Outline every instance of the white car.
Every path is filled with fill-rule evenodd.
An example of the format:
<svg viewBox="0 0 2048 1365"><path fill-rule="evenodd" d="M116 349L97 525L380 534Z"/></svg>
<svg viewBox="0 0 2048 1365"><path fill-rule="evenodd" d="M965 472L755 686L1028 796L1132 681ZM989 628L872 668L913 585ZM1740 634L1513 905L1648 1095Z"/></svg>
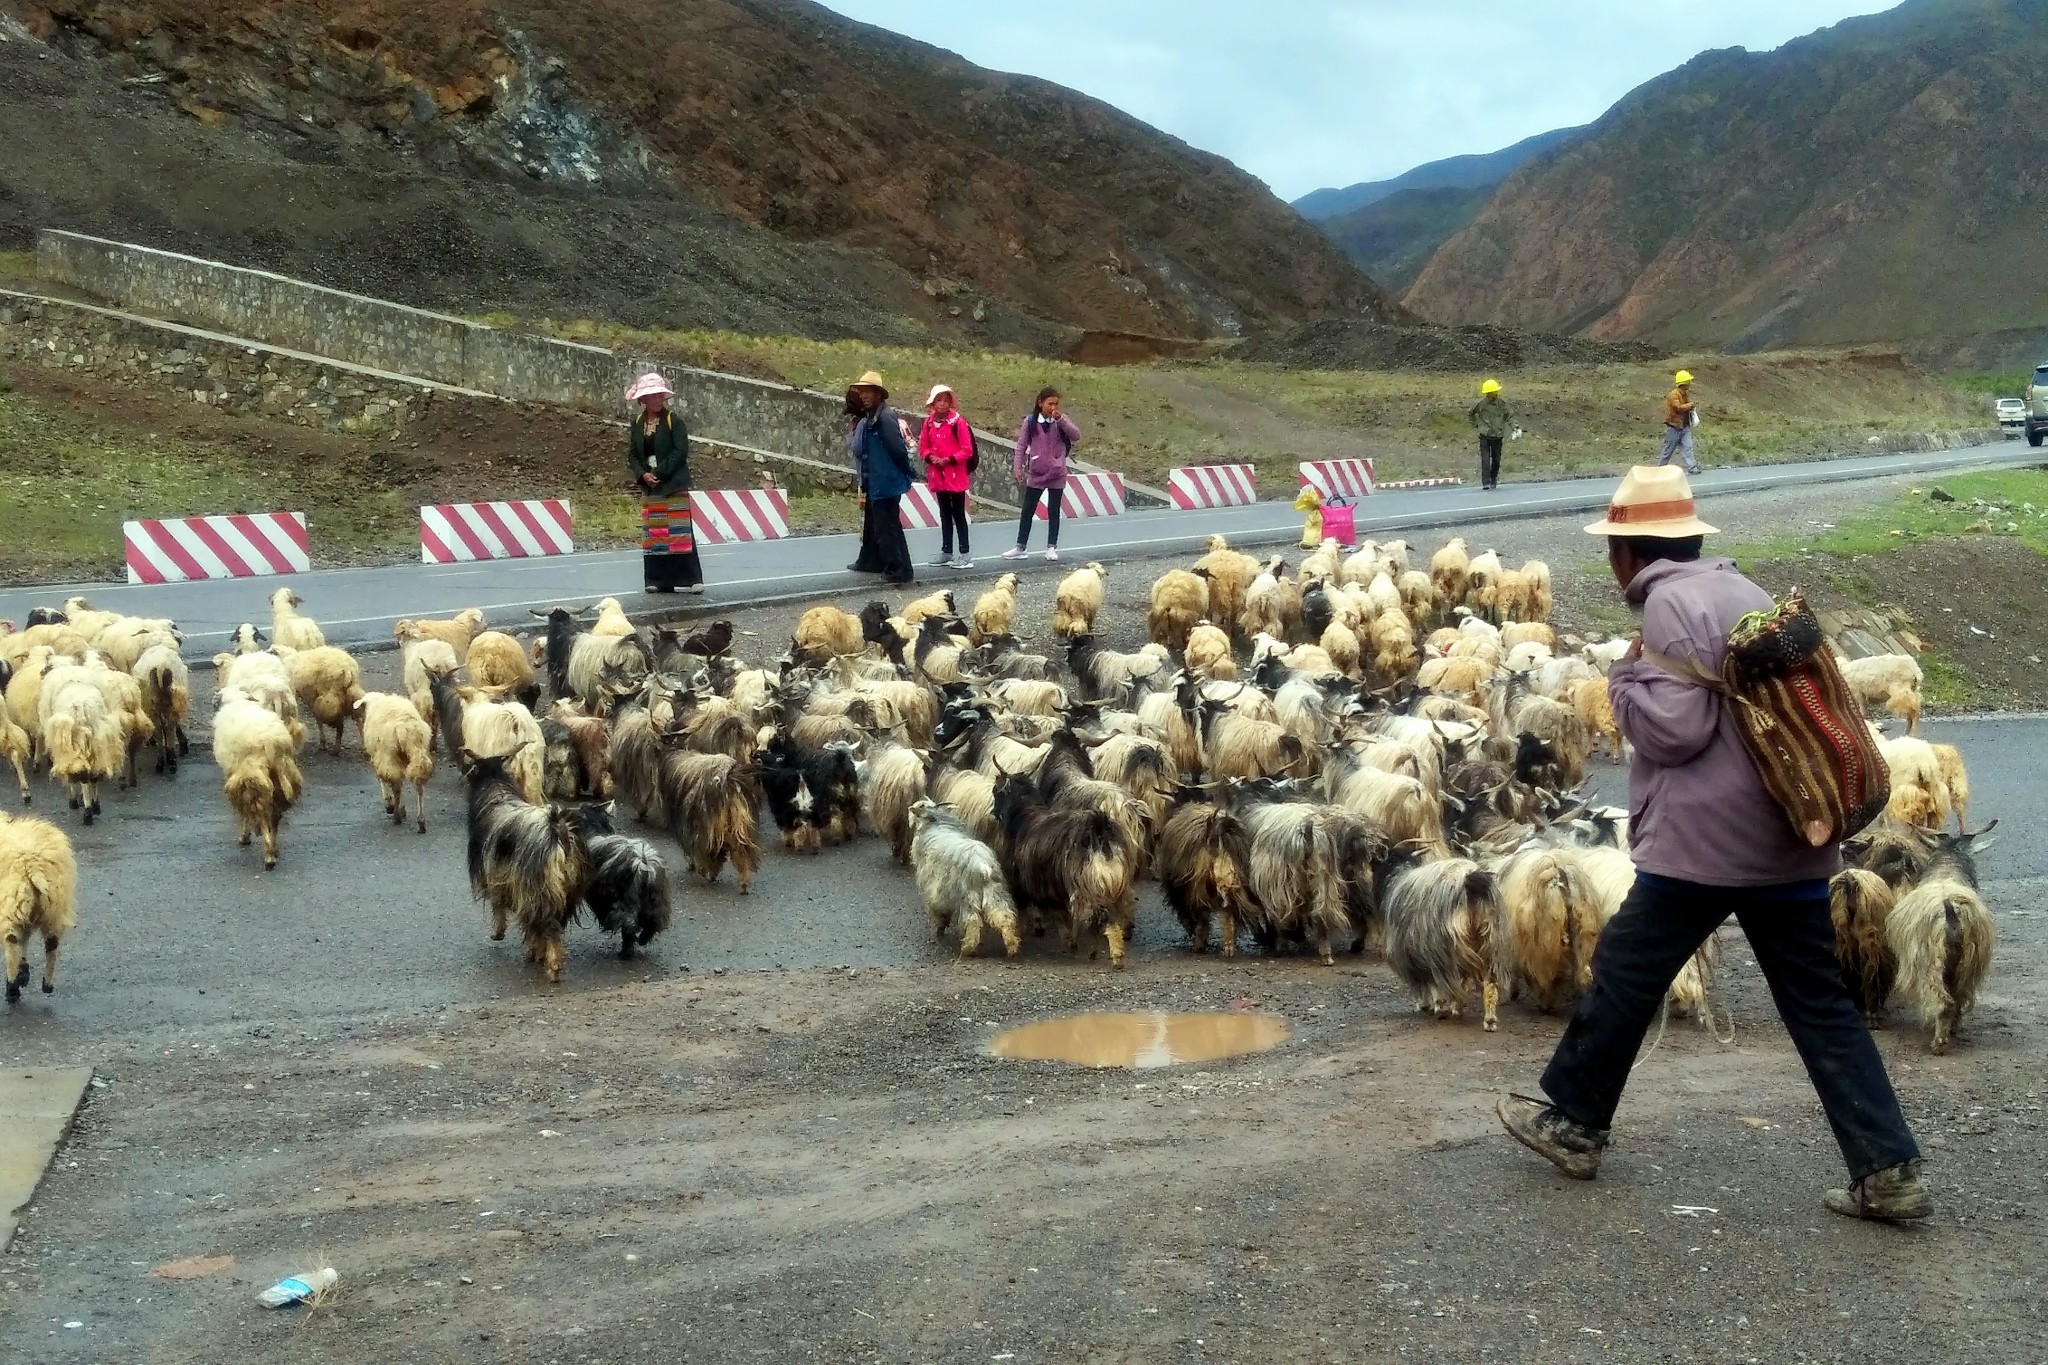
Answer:
<svg viewBox="0 0 2048 1365"><path fill-rule="evenodd" d="M2026 426L2027 406L2023 400L2016 398L1998 398L1995 403L1997 421L2002 428L2016 435Z"/></svg>

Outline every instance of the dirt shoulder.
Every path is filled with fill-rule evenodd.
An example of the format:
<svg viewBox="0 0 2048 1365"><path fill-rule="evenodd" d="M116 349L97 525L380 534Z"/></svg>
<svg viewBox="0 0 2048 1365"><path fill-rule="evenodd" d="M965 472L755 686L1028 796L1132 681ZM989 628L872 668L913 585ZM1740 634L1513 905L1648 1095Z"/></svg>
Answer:
<svg viewBox="0 0 2048 1365"><path fill-rule="evenodd" d="M1456 1359L1506 1352L1537 1361L1689 1354L1709 1332L1721 1359L1848 1359L1904 1338L1927 1360L2022 1360L2039 1337L2044 1138L2039 1117L2040 982L2005 979L1959 1053L1936 1060L1903 1028L1883 1040L1909 1109L1932 1153L1942 1220L1911 1232L1840 1223L1816 1203L1840 1162L1793 1054L1737 950L1727 998L1741 1029L1729 1047L1679 1024L1639 1071L1599 1185L1568 1183L1497 1134L1491 1098L1533 1080L1558 1024L1514 1007L1497 1035L1414 1015L1383 967L1150 955L1119 976L1096 964L978 962L918 969L673 976L571 1000L533 996L285 1033L259 1025L160 1038L115 1054L0 1274L11 1339L37 1361L82 1349L102 1360L908 1359L949 1361ZM983 1049L1002 1024L1100 1008L1264 1010L1293 1024L1292 1041L1265 1056L1170 1071L1102 1072L990 1059ZM313 1314L260 1311L255 1290L321 1260L342 1271L340 1292ZM185 1284L147 1279L149 1266L194 1255L234 1255L232 1270ZM2038 961L2038 931L2001 950Z"/></svg>

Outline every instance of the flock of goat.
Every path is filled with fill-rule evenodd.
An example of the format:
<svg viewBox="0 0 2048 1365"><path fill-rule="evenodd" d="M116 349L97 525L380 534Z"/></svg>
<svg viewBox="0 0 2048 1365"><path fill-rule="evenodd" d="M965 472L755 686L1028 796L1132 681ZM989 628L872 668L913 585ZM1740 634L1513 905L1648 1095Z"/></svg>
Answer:
<svg viewBox="0 0 2048 1365"><path fill-rule="evenodd" d="M872 830L913 873L935 927L971 956L989 930L1014 957L1027 934L1052 932L1124 965L1140 877L1155 876L1195 950L1234 954L1243 931L1270 953L1305 944L1325 963L1375 943L1423 1010L1456 1017L1477 998L1490 1031L1503 995L1525 994L1546 1010L1587 988L1595 942L1632 884L1624 811L1588 807L1578 792L1597 746L1622 754L1604 675L1627 643L1559 640L1546 565L1509 566L1454 539L1417 569L1407 543L1321 546L1291 572L1212 538L1206 554L1152 584L1147 646L1123 653L1098 638L1107 571L1090 563L1059 582L1051 626L1059 657L1028 653L1016 630L1018 576L1006 573L962 614L950 590L852 615L824 605L803 612L782 658L758 667L739 660L728 621L695 632L637 627L611 598L589 611L553 610L531 643L485 627L482 611L398 623L403 693L365 692L356 660L326 641L290 588L273 594L271 635L245 624L217 665L214 753L243 844L261 838L266 868L276 867L280 824L304 789L298 758L310 712L321 747L340 754L351 717L392 821L426 831L425 791L440 752L464 774L471 887L490 907L494 940L518 927L530 960L560 980L566 928L586 911L630 955L669 923L671 880L656 845L615 828L618 807L673 836L695 874L714 882L729 862L743 894L757 875L764 804L791 853L814 854ZM1895 788L1888 816L1852 845L1834 900L1844 975L1873 1019L1896 988L1944 1048L1987 971L1993 934L1971 861L1983 838L1961 833L1969 790L1958 754L1909 736L1883 741ZM153 745L158 772L177 772L191 692L175 624L102 613L75 599L0 632L0 742L30 799L30 772L46 766L88 825L100 814L99 783L135 784L138 758ZM44 937L46 992L74 912L76 869L64 834L46 822L0 816L0 907L10 1000L27 981L26 947ZM1897 655L1849 666L1860 692L1918 728L1918 666ZM1708 1017L1712 944L1672 984L1673 1007Z"/></svg>

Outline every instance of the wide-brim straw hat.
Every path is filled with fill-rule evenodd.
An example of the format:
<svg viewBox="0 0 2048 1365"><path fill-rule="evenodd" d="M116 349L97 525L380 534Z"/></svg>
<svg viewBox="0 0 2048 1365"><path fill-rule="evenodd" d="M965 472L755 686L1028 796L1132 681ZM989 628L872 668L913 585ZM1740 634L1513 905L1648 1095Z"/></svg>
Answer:
<svg viewBox="0 0 2048 1365"><path fill-rule="evenodd" d="M1611 499L1606 518L1583 528L1589 535L1678 539L1717 533L1718 529L1697 517L1694 498L1684 471L1677 466L1638 466L1629 470Z"/></svg>
<svg viewBox="0 0 2048 1365"><path fill-rule="evenodd" d="M639 377L627 390L625 399L629 402L639 402L655 394L673 396L673 390L664 377L656 372L649 372Z"/></svg>
<svg viewBox="0 0 2048 1365"><path fill-rule="evenodd" d="M859 379L854 383L853 388L873 388L880 392L885 399L888 397L888 390L878 371L870 370L861 375Z"/></svg>

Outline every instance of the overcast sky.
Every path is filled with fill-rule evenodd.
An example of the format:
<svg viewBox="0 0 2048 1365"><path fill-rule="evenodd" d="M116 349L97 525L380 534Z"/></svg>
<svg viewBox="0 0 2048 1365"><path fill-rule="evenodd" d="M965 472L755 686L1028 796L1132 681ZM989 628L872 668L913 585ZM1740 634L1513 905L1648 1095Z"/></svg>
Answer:
<svg viewBox="0 0 2048 1365"><path fill-rule="evenodd" d="M1385 178L1443 156L1496 150L1544 130L1590 122L1627 91L1706 48L1740 46L1760 51L1849 16L1893 7L1859 0L1250 0L822 0L832 10L947 48L981 65L1033 74L1082 90L1247 169L1289 200L1318 187Z"/></svg>

